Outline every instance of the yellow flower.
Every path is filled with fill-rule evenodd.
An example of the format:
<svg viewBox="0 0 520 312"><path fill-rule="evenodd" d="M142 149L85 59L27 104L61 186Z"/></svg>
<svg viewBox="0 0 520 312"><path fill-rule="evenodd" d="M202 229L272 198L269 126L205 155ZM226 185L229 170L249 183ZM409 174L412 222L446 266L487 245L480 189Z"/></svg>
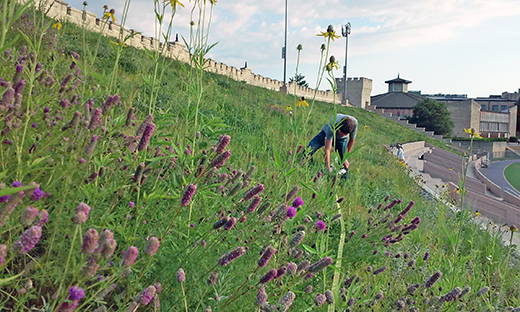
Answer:
<svg viewBox="0 0 520 312"><path fill-rule="evenodd" d="M369 128L369 126L365 124L363 126L364 130L365 129Z"/></svg>
<svg viewBox="0 0 520 312"><path fill-rule="evenodd" d="M288 112L292 111L292 107L289 105L285 107L285 111Z"/></svg>
<svg viewBox="0 0 520 312"><path fill-rule="evenodd" d="M329 72L330 72L334 69L339 69L339 62L335 61L333 62L331 62L326 65L325 69Z"/></svg>
<svg viewBox="0 0 520 312"><path fill-rule="evenodd" d="M451 171L453 171L453 168L451 167L448 169Z"/></svg>
<svg viewBox="0 0 520 312"><path fill-rule="evenodd" d="M52 28L59 30L62 28L62 25L59 21L57 22L56 23L52 25Z"/></svg>
<svg viewBox="0 0 520 312"><path fill-rule="evenodd" d="M114 15L115 13L115 9L111 9L110 11L104 13L103 19L107 19L105 20L111 19L113 23L117 20L116 19Z"/></svg>
<svg viewBox="0 0 520 312"><path fill-rule="evenodd" d="M174 10L178 9L177 8L177 5L179 5L183 7L185 6L179 1L177 0L164 0L164 3L169 3ZM213 3L211 4L215 4L215 0L209 0Z"/></svg>
<svg viewBox="0 0 520 312"><path fill-rule="evenodd" d="M297 108L298 107L308 107L309 105L307 101L306 101L304 97L301 97L297 103L295 104Z"/></svg>
<svg viewBox="0 0 520 312"><path fill-rule="evenodd" d="M472 128L470 128L466 129L465 127L464 131L471 136L469 137L472 138L482 138L480 134L482 134L477 132Z"/></svg>
<svg viewBox="0 0 520 312"><path fill-rule="evenodd" d="M337 35L336 34L334 28L332 25L329 25L327 29L327 31L323 32L322 31L319 35L318 33L317 36L323 36L324 38L328 38L332 40L332 41L336 41L334 40L341 37Z"/></svg>
<svg viewBox="0 0 520 312"><path fill-rule="evenodd" d="M117 42L111 41L110 42L115 45L123 47L128 47L128 45L123 41L119 39L118 38Z"/></svg>
<svg viewBox="0 0 520 312"><path fill-rule="evenodd" d="M475 211L474 214L477 218L479 216L482 214L478 211Z"/></svg>

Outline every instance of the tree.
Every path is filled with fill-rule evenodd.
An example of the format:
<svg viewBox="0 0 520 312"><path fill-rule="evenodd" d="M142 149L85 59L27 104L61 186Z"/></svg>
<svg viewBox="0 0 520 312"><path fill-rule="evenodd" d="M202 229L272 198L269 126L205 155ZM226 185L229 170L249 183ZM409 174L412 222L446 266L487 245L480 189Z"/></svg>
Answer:
<svg viewBox="0 0 520 312"><path fill-rule="evenodd" d="M292 76L289 80L289 83L295 82L300 86L304 87L308 87L308 83L303 79L306 77L301 74L296 74L294 78Z"/></svg>
<svg viewBox="0 0 520 312"><path fill-rule="evenodd" d="M451 118L451 113L448 111L444 102L440 102L430 99L426 99L419 102L413 107L413 114L410 120L410 122L414 123L421 127L425 127L429 131L434 131L435 134L439 134L447 136L451 135L454 125L454 123Z"/></svg>

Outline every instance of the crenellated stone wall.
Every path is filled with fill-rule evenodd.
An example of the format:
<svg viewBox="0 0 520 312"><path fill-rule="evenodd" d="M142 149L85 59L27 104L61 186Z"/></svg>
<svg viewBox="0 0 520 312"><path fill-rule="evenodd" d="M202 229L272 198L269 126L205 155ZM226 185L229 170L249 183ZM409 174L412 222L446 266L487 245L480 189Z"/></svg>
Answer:
<svg viewBox="0 0 520 312"><path fill-rule="evenodd" d="M162 48L164 44L167 44L163 56L187 63L190 59L189 52L184 45L177 41L176 42L162 43L153 38L144 35L133 29L124 29L116 22L114 23L110 21L107 23L95 14L85 10L81 10L71 7L67 3L60 0L36 0L35 4L37 8L55 20L66 21L85 27L90 31L100 33L118 39L122 30L124 38L132 34L136 34L124 42L129 46L135 47L141 49L156 50ZM281 91L285 92L309 99L314 97L315 90L311 88L302 87L289 83L286 88L283 88L283 82L253 73L250 68L238 68L208 59L206 71L226 76L237 81L243 81L252 85L265 88L276 91ZM340 94L336 95L331 91L324 91L318 90L316 93L316 100L332 103L341 103ZM18 0L20 2L25 4L26 0Z"/></svg>

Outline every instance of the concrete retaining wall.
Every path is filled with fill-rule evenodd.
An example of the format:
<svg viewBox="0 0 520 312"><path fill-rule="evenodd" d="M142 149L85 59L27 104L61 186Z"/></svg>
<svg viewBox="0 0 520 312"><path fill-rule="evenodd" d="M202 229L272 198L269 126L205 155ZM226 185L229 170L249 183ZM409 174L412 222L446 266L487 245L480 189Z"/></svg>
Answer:
<svg viewBox="0 0 520 312"><path fill-rule="evenodd" d="M423 171L431 176L435 178L439 178L447 182L451 182L458 185L459 178L461 178L463 174L448 169L444 167L428 161L423 161ZM476 179L470 177L466 177L466 188L473 190L480 193L485 194L486 189L486 185L480 181Z"/></svg>

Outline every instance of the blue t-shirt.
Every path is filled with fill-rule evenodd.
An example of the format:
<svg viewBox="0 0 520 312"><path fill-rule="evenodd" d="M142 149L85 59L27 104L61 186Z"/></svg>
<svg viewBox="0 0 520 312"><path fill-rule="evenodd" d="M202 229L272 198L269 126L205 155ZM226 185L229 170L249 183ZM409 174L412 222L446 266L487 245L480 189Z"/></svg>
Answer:
<svg viewBox="0 0 520 312"><path fill-rule="evenodd" d="M337 114L336 117L336 124L334 125L338 125L341 121L347 117L351 118L354 122L355 126L353 130L351 131L349 139L351 140L355 139L357 133L358 123L357 119L355 117L348 115L341 114ZM332 140L333 136L334 136L334 132L331 126L334 122L334 116L332 116L331 119L330 123L327 124L323 126L322 130L325 132L327 141L328 140ZM346 136L339 137L341 138L345 138L348 134L344 135Z"/></svg>

